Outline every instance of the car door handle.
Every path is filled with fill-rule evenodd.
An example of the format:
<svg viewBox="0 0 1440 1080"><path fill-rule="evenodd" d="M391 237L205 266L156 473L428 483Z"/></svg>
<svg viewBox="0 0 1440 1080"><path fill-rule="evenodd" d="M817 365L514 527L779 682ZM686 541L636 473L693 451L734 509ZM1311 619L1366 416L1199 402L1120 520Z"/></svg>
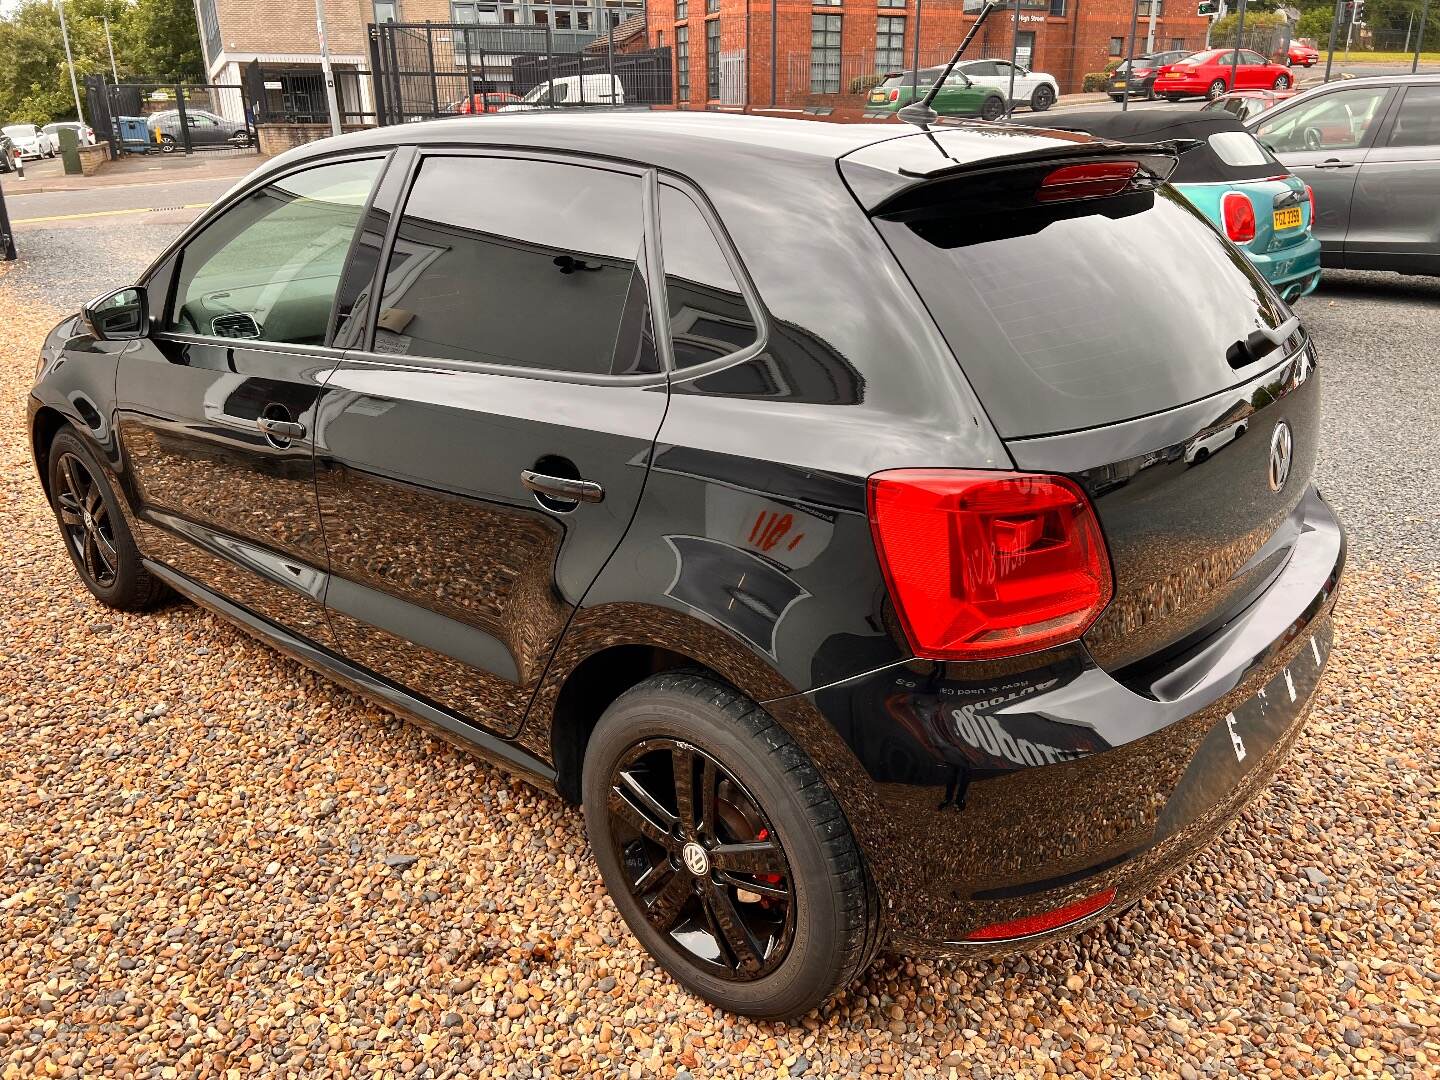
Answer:
<svg viewBox="0 0 1440 1080"><path fill-rule="evenodd" d="M1354 167L1355 163L1350 161L1341 161L1337 159L1329 159L1325 161L1317 163L1314 167L1317 169L1334 169Z"/></svg>
<svg viewBox="0 0 1440 1080"><path fill-rule="evenodd" d="M277 441L283 440L287 441L304 438L306 431L305 425L299 422L272 418L264 415L255 419L256 426L268 437Z"/></svg>
<svg viewBox="0 0 1440 1080"><path fill-rule="evenodd" d="M522 484L529 490L537 494L568 502L601 502L604 497L604 489L600 484L580 479L554 476L526 469L520 472Z"/></svg>

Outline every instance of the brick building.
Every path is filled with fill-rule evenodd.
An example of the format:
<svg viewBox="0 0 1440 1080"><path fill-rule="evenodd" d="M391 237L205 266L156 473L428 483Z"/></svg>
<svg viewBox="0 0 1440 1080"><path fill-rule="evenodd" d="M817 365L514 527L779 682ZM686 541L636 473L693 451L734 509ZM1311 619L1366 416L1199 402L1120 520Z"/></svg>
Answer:
<svg viewBox="0 0 1440 1080"><path fill-rule="evenodd" d="M651 44L673 48L676 100L692 108L771 105L772 77L776 105L782 107L859 105L865 78L912 65L917 0L774 0L774 48L770 0L649 0L647 16ZM992 13L965 58L1009 57L1014 43L1019 64L1054 74L1064 93L1080 91L1085 72L1102 70L1107 61L1129 54L1131 0L1021 0L1017 38L1014 6ZM1140 52L1151 39L1155 50L1204 47L1207 19L1197 16L1194 0L1140 0L1135 39ZM922 66L944 63L976 20L977 0L920 0L920 57ZM1155 29L1150 39L1149 4L1155 3Z"/></svg>

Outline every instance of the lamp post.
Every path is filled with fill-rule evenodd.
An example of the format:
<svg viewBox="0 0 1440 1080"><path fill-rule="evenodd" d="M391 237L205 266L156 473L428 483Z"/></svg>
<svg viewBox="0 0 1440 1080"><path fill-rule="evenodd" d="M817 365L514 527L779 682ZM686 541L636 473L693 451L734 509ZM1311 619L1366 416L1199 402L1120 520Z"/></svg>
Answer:
<svg viewBox="0 0 1440 1080"><path fill-rule="evenodd" d="M77 114L78 121L83 125L84 121L74 64L65 17L63 0L57 0L57 5L62 36Z"/></svg>
<svg viewBox="0 0 1440 1080"><path fill-rule="evenodd" d="M342 132L333 70L331 64L326 32L325 16L323 8L324 0L315 0L318 41L332 135L338 135Z"/></svg>

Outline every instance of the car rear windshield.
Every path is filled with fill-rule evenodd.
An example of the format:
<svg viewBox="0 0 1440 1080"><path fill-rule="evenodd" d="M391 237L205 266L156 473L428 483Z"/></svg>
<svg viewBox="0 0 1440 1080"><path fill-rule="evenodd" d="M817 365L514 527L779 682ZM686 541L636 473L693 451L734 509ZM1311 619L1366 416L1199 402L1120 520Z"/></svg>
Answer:
<svg viewBox="0 0 1440 1080"><path fill-rule="evenodd" d="M968 213L962 187L957 187L950 202L937 201L935 212L901 221L877 217L875 222L922 296L1003 438L1014 438L1092 428L1162 411L1217 393L1240 379L1225 357L1230 346L1263 326L1276 327L1287 317L1258 274L1185 199L1170 188L1103 199L1043 205L1001 217Z"/></svg>

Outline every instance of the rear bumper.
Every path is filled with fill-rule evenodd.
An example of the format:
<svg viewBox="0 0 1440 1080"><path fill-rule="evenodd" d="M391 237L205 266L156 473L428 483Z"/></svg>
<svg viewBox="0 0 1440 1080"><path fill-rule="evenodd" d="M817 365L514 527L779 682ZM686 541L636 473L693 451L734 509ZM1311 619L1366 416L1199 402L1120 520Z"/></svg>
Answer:
<svg viewBox="0 0 1440 1080"><path fill-rule="evenodd" d="M1296 507L1291 554L1264 593L1222 629L1146 676L1144 689L1117 681L1077 645L1023 658L976 681L963 666L910 662L799 696L844 736L868 771L866 788L845 801L864 806L868 819L857 829L885 903L892 942L903 952L997 956L1076 932L1134 902L1213 839L1266 785L1298 736L1332 643L1330 618L1345 557L1344 531L1313 488ZM1114 890L1104 908L1052 930L980 942L968 941L979 929L1073 906ZM787 699L767 705L781 719L802 701Z"/></svg>
<svg viewBox="0 0 1440 1080"><path fill-rule="evenodd" d="M1212 80L1203 78L1189 78L1174 80L1163 78L1156 78L1154 88L1157 94L1176 94L1190 96L1205 95Z"/></svg>
<svg viewBox="0 0 1440 1080"><path fill-rule="evenodd" d="M1313 291L1319 280L1321 245L1319 240L1312 235L1299 244L1272 252L1255 252L1245 247L1247 256L1267 280L1289 301Z"/></svg>

